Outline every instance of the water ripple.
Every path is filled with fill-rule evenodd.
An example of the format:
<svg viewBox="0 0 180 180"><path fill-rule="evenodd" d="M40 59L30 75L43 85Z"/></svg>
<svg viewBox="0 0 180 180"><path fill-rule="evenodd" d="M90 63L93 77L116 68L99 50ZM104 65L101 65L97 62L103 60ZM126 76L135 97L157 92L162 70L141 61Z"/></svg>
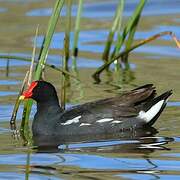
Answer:
<svg viewBox="0 0 180 180"><path fill-rule="evenodd" d="M105 1L107 2L102 1L104 2L88 3L84 3L82 16L88 18L112 18L114 14L114 10L116 9L117 3L119 1ZM168 0L161 0L155 1L157 0L152 0L147 2L144 9L142 13L144 17L145 16L157 16L164 15L175 14L179 13L179 8L180 6L179 1L175 0L171 3L170 4ZM27 15L25 16L49 16L53 13L51 8L41 8L43 9L39 9L31 10L25 14ZM135 6L137 5L139 1L138 0L134 1L127 0L126 3L125 9L123 15L126 16L131 16ZM77 6L73 4L72 11L72 16L76 16L77 12ZM65 8L63 8L61 12L61 16L65 16L66 12ZM166 11L163 10L166 9Z"/></svg>

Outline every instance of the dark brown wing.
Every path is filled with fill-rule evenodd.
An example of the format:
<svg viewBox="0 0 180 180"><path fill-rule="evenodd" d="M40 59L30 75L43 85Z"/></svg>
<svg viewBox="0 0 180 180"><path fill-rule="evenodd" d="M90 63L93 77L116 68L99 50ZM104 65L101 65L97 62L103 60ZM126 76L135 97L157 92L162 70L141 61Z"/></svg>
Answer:
<svg viewBox="0 0 180 180"><path fill-rule="evenodd" d="M121 104L123 103L125 105L138 105L149 100L153 99L155 97L156 93L155 87L153 87L153 84L149 84L142 86L132 90L132 91L125 93L120 97L121 99Z"/></svg>
<svg viewBox="0 0 180 180"><path fill-rule="evenodd" d="M156 94L156 93L155 89L152 84L147 84L149 85L142 86L131 91L127 93L125 93L120 96L99 100L94 102L86 103L75 108L76 110L74 111L81 113L79 112L84 112L84 115L92 114L97 116L98 117L111 117L109 116L116 117L128 117L135 116L138 114L139 110L143 105L143 104L152 99L153 99Z"/></svg>

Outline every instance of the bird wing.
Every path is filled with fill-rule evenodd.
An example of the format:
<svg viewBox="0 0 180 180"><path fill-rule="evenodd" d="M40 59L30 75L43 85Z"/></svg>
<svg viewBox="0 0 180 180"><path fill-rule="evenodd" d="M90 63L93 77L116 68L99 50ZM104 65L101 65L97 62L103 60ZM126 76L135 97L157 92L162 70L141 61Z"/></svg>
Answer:
<svg viewBox="0 0 180 180"><path fill-rule="evenodd" d="M125 93L120 96L115 97L111 98L108 98L87 103L77 106L76 106L71 109L66 111L62 114L61 121L64 122L68 121L70 119L79 118L79 121L83 123L87 123L88 122L93 123L97 121L99 119L108 118L112 118L117 119L125 117L133 117L137 116L140 110L145 103L151 99L154 98L155 94L156 94L153 85L149 84L135 89L127 93Z"/></svg>

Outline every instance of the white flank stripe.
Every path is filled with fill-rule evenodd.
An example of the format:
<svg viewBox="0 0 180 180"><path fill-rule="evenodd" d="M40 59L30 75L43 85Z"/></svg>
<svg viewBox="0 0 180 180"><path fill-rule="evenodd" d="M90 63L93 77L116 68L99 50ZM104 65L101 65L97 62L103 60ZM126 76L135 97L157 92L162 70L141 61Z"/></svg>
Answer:
<svg viewBox="0 0 180 180"><path fill-rule="evenodd" d="M80 127L83 126L88 126L92 124L87 123L82 123L81 122Z"/></svg>
<svg viewBox="0 0 180 180"><path fill-rule="evenodd" d="M112 121L113 121L113 118L105 118L103 119L98 120L95 122L102 123Z"/></svg>
<svg viewBox="0 0 180 180"><path fill-rule="evenodd" d="M73 123L78 123L80 118L82 117L80 116L78 116L72 119L73 120L68 120L64 123L61 123L61 125L69 125Z"/></svg>
<svg viewBox="0 0 180 180"><path fill-rule="evenodd" d="M160 146L166 144L163 142L156 142L158 143L144 144L140 144L142 145L138 148L148 148L151 149L149 148L154 149L161 149L162 147Z"/></svg>
<svg viewBox="0 0 180 180"><path fill-rule="evenodd" d="M160 101L150 108L147 112L143 111L140 111L138 117L139 118L145 120L145 122L149 123L148 122L150 121L157 115L161 108L164 102L164 100L162 100Z"/></svg>
<svg viewBox="0 0 180 180"><path fill-rule="evenodd" d="M111 123L115 124L122 123L122 121L116 120L111 122Z"/></svg>

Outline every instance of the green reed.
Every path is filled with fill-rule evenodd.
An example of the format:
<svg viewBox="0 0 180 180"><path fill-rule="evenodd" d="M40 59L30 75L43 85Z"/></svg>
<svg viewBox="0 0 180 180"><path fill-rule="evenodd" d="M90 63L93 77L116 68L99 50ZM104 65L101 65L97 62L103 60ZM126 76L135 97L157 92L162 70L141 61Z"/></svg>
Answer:
<svg viewBox="0 0 180 180"><path fill-rule="evenodd" d="M10 65L10 61L11 60L7 59L6 68L6 77L10 76L9 75Z"/></svg>
<svg viewBox="0 0 180 180"><path fill-rule="evenodd" d="M117 40L116 45L111 56L111 59L113 59L120 51L125 42L125 47L126 45L125 49L131 48L130 47L133 41L135 32L136 32L136 28L138 24L139 19L141 15L141 13L146 2L146 0L141 0L137 6L133 14L128 21L123 30L122 34L122 36L119 32ZM126 39L128 35L128 38L126 43L125 41Z"/></svg>
<svg viewBox="0 0 180 180"><path fill-rule="evenodd" d="M64 51L63 66L63 70L64 68L67 72L68 70L68 62L70 54L70 41L71 25L71 12L72 4L72 0L66 0L66 23L65 32L64 47Z"/></svg>
<svg viewBox="0 0 180 180"><path fill-rule="evenodd" d="M67 71L68 71L69 67L68 69L68 63L70 55L70 41L71 25L71 14L72 4L72 0L67 0L66 3L66 22L65 33L64 44L63 65L63 69ZM67 74L62 73L62 75L61 80L62 78L61 85L61 108L64 109L65 109L66 101L66 89L67 85L69 85L70 84L69 77Z"/></svg>
<svg viewBox="0 0 180 180"><path fill-rule="evenodd" d="M125 53L121 53L123 54L119 57L123 58L121 59L126 62L126 67L128 64L128 53L127 53L130 48L132 44L134 39L134 35L136 31L137 26L144 6L147 0L141 0L137 6L133 14L128 21L123 30L122 34L120 34L121 25L122 17L122 13L124 5L124 1L122 0L119 6L120 6L121 14L120 12L121 17L116 25L118 29L118 34L117 39L114 50L113 51L109 59L110 46L107 46L107 49L108 55L104 56L106 59L105 64L96 70L96 71L93 75L94 79L98 82L100 81L99 76L101 72L108 68L111 63L109 62L116 62L116 66L118 67L119 66L118 62L118 58L116 58L120 52L121 49L124 44L125 46L125 48L123 52L127 52ZM117 13L116 11L115 15ZM127 41L124 40L128 39L127 40ZM113 29L113 26L112 27ZM112 45L112 42L111 43Z"/></svg>
<svg viewBox="0 0 180 180"><path fill-rule="evenodd" d="M44 67L44 65L46 62L46 61L48 54L49 49L52 38L53 35L56 27L57 21L58 23L59 15L60 13L64 3L64 0L57 0L54 7L53 12L50 18L47 30L45 37L45 38L42 51L40 55L39 61L37 66L34 78L34 80L39 80L41 77L42 71Z"/></svg>
<svg viewBox="0 0 180 180"><path fill-rule="evenodd" d="M112 25L109 31L108 37L105 45L104 51L102 55L102 58L104 62L107 62L109 59L109 55L111 48L112 42L113 44L114 35L117 29L119 21L120 22L121 22L123 9L124 0L119 0L119 2L114 16Z"/></svg>
<svg viewBox="0 0 180 180"><path fill-rule="evenodd" d="M113 54L117 54L118 53L120 49L119 44L119 42L121 38L121 33L122 25L123 13L122 15L124 8L124 0L121 0L121 13L119 19L118 25L117 28L117 41L115 42L115 46L114 51L111 55L110 58L111 58L115 55ZM119 67L118 59L115 63L114 61L115 65L115 70L119 70L120 66Z"/></svg>
<svg viewBox="0 0 180 180"><path fill-rule="evenodd" d="M31 111L32 101L33 100L29 100L24 103L24 107L23 112L21 124L20 131L23 136L25 140L28 139L27 141L28 144L29 141L28 140L31 139L29 135L30 135L29 124L29 115ZM36 44L39 28L39 26L37 26L34 40L33 52L32 53L31 64L29 69L29 73L27 82L27 86L29 86L31 84L33 77L33 72L36 52Z"/></svg>
<svg viewBox="0 0 180 180"><path fill-rule="evenodd" d="M129 49L131 47L134 40L134 36L138 25L139 20L141 16L142 11L146 2L146 0L141 0L133 14L131 19L130 19L128 24L127 25L127 29L129 30L128 33L128 37L125 43L125 50ZM126 54L126 55L122 57L122 61L127 62L128 60L128 54ZM129 25L129 29L128 27Z"/></svg>
<svg viewBox="0 0 180 180"><path fill-rule="evenodd" d="M82 11L83 5L83 0L79 0L78 7L78 9L76 19L74 33L74 38L72 51L72 55L76 58L78 55L78 43L80 28L80 23Z"/></svg>

